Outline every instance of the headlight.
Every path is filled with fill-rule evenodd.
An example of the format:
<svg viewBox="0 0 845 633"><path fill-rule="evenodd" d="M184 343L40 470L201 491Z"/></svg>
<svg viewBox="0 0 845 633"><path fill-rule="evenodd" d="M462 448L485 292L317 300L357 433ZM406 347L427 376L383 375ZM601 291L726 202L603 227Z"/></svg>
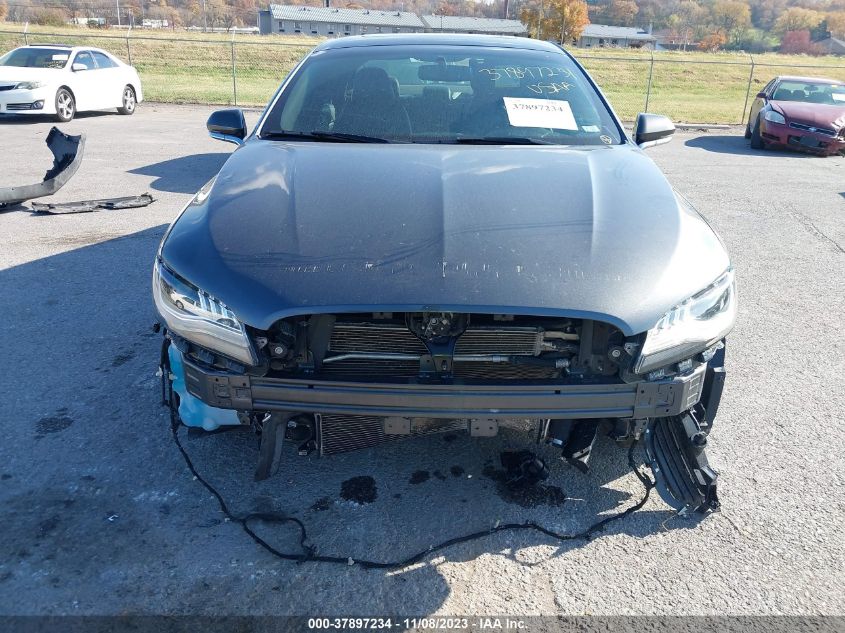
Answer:
<svg viewBox="0 0 845 633"><path fill-rule="evenodd" d="M785 124L785 117L781 114L774 111L770 110L764 113L764 119L771 122L781 124Z"/></svg>
<svg viewBox="0 0 845 633"><path fill-rule="evenodd" d="M243 363L253 365L257 362L242 323L237 318L234 313L218 300L177 276L159 261L156 261L153 273L153 294L157 309L170 331L201 346Z"/></svg>
<svg viewBox="0 0 845 633"><path fill-rule="evenodd" d="M20 82L15 85L14 89L34 90L42 87L46 85L44 82L38 81L26 81L24 82Z"/></svg>
<svg viewBox="0 0 845 633"><path fill-rule="evenodd" d="M734 326L737 311L734 272L731 267L711 285L667 312L648 333L634 370L639 374L688 358L714 345L728 334Z"/></svg>

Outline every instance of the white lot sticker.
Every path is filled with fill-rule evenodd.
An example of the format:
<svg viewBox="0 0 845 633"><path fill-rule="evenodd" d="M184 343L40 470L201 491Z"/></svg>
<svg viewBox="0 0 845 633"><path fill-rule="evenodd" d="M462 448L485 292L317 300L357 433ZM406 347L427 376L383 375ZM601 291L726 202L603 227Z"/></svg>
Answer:
<svg viewBox="0 0 845 633"><path fill-rule="evenodd" d="M545 99L517 98L503 97L510 125L516 127L530 127L574 130L578 128L568 101Z"/></svg>
<svg viewBox="0 0 845 633"><path fill-rule="evenodd" d="M834 100L836 101L845 102L845 93L832 93L831 95Z"/></svg>
<svg viewBox="0 0 845 633"><path fill-rule="evenodd" d="M65 54L55 54L53 55L52 56L52 61L65 61L68 59L69 55Z"/></svg>

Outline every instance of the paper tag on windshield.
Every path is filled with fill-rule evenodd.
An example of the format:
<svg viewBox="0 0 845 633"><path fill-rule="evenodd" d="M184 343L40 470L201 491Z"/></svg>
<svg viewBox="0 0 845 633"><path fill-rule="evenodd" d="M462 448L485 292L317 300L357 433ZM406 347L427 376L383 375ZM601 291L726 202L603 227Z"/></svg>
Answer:
<svg viewBox="0 0 845 633"><path fill-rule="evenodd" d="M839 102L845 102L845 93L837 93L833 92L835 93L831 93L832 98L836 101Z"/></svg>
<svg viewBox="0 0 845 633"><path fill-rule="evenodd" d="M510 125L516 127L554 128L559 129L578 130L569 102L560 100L503 97Z"/></svg>
<svg viewBox="0 0 845 633"><path fill-rule="evenodd" d="M69 55L67 54L53 54L52 57L52 61L65 61L68 59Z"/></svg>

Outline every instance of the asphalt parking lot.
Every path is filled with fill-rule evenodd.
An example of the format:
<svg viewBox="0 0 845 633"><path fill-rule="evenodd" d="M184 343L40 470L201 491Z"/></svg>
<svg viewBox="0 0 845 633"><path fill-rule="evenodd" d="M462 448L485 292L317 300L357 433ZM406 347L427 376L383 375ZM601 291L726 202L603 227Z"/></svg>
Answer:
<svg viewBox="0 0 845 633"><path fill-rule="evenodd" d="M444 614L840 614L844 612L845 442L845 159L749 150L740 130L678 133L672 143L649 152L675 186L708 218L726 242L738 272L740 318L728 346L728 382L707 455L720 472L722 512L700 521L675 517L656 495L639 511L588 542L556 543L537 533L503 533L452 547L408 568L392 572L276 560L223 518L215 501L191 476L173 443L155 375L160 346L149 289L152 259L166 227L189 198L223 164L232 146L208 139L204 126L210 108L143 104L136 115L85 114L62 129L89 134L83 166L54 202L152 193L158 201L146 208L44 218L19 209L0 213L0 342L8 389L0 404L0 504L4 533L0 543L0 614L299 614L303 615ZM566 467L545 449L553 473L544 493L514 498L500 491L490 473L504 448L530 446L531 438L513 432L482 440L451 436L427 437L327 459L290 455L280 475L257 485L252 478L258 443L250 433L190 434L183 431L184 445L205 477L218 487L236 513L275 508L302 519L320 553L392 560L470 531L531 519L563 533L583 529L601 515L639 500L642 487L628 469L625 453L604 440L587 476ZM0 187L40 179L52 159L44 143L51 122L1 120ZM360 475L375 479L376 499L360 504L341 495L342 483ZM263 526L259 533L282 550L297 551L298 534L292 526Z"/></svg>

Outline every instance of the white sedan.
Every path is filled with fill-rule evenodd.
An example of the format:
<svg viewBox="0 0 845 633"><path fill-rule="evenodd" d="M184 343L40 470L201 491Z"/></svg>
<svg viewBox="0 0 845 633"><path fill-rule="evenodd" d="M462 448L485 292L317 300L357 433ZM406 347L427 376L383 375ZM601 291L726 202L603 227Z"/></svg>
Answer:
<svg viewBox="0 0 845 633"><path fill-rule="evenodd" d="M41 114L52 115L60 122L70 121L77 112L116 108L120 114L131 115L143 98L140 78L135 68L124 63L106 51L94 48L53 45L34 45L16 48L0 58L0 114Z"/></svg>

